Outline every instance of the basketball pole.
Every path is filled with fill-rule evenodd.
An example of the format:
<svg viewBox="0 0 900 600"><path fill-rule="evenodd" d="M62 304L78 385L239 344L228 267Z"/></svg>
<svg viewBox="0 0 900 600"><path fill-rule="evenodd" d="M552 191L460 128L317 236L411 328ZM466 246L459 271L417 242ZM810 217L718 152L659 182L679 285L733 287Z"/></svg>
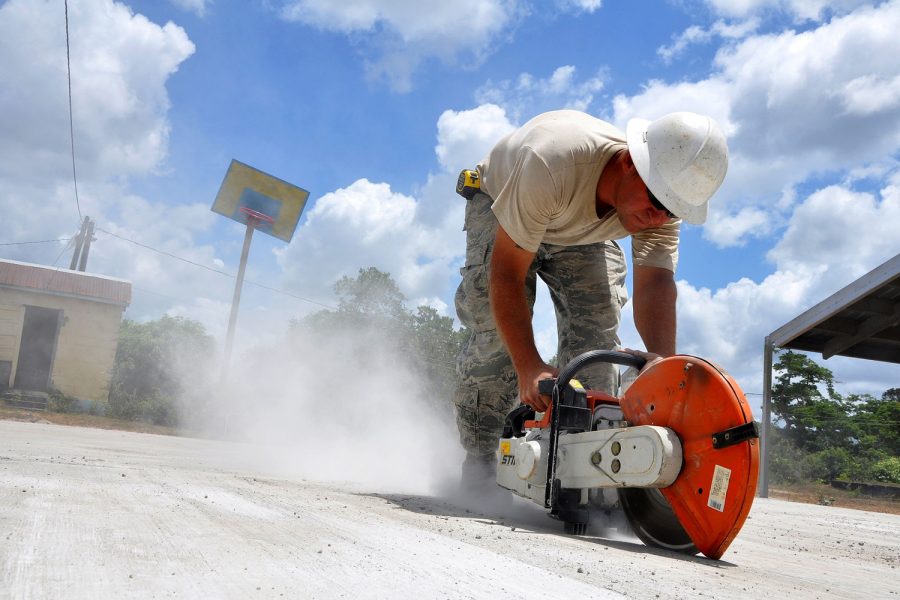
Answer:
<svg viewBox="0 0 900 600"><path fill-rule="evenodd" d="M230 314L225 344L221 378L222 383L226 381L229 367L237 318L241 295L242 288L249 251L255 225L261 220L249 214L247 220L247 225L233 297Z"/></svg>

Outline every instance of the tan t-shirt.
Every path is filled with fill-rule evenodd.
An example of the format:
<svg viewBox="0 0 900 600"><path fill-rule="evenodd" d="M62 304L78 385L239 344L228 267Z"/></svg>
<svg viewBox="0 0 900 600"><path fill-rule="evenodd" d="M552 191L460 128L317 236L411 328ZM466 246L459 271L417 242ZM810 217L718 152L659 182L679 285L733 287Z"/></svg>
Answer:
<svg viewBox="0 0 900 600"><path fill-rule="evenodd" d="M677 264L680 220L673 220L660 227L629 235L613 210L600 220L596 213L596 187L603 168L618 151L627 148L624 133L610 124L578 111L560 110L539 115L500 140L478 167L484 191L494 199L492 209L502 227L520 247L533 252L543 243L568 246L582 245L632 236L633 264L665 268L674 271Z"/></svg>

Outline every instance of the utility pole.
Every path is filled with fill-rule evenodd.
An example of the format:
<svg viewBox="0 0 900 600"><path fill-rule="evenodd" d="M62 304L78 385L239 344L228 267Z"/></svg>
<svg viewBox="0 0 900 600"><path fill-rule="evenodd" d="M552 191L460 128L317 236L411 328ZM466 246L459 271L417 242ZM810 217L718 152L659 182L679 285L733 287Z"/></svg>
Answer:
<svg viewBox="0 0 900 600"><path fill-rule="evenodd" d="M85 271L94 231L94 223L89 217L85 217L82 223L80 232L76 237L76 243L69 269L72 270Z"/></svg>
<svg viewBox="0 0 900 600"><path fill-rule="evenodd" d="M84 272L86 268L91 242L93 241L94 223L89 217L85 217L86 227L85 235L83 239L82 250L78 270Z"/></svg>
<svg viewBox="0 0 900 600"><path fill-rule="evenodd" d="M80 232L75 237L76 242L69 269L74 271L78 265L86 230L87 226L87 220L86 218L82 220Z"/></svg>

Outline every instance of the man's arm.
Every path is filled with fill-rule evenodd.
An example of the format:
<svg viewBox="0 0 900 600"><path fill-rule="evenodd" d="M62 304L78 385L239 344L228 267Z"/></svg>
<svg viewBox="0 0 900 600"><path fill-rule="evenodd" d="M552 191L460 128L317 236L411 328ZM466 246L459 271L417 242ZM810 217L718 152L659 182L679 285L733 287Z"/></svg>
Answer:
<svg viewBox="0 0 900 600"><path fill-rule="evenodd" d="M648 351L665 357L676 353L676 313L675 308L677 293L673 272L663 268L644 266L634 266L634 291L633 306L635 325Z"/></svg>
<svg viewBox="0 0 900 600"><path fill-rule="evenodd" d="M530 311L526 297L525 286L527 274L535 254L516 245L502 227L498 225L490 266L489 293L492 311L498 330L515 367L519 382L520 400L540 411L546 410L547 401L538 395L537 380L556 376L558 370L545 363L537 351L534 339Z"/></svg>

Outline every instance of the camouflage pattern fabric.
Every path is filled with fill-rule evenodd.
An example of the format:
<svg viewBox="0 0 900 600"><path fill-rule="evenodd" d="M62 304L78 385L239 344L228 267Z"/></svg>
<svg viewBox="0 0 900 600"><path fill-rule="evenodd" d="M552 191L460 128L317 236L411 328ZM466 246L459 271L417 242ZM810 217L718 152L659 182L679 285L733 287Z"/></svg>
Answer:
<svg viewBox="0 0 900 600"><path fill-rule="evenodd" d="M461 271L462 281L456 293L455 302L458 317L472 332L458 358L457 367L458 383L454 398L461 441L469 456L490 460L496 451L505 416L518 404L518 386L515 371L494 323L488 297L488 271L497 222L490 208L493 201L488 195L479 192L467 202L465 221L467 236L466 262ZM577 246L540 245L526 279L526 294L530 307L534 305L536 278L540 277L549 287L555 308L559 340L558 359L561 366L582 352L597 349L612 349L619 344L617 333L621 310L627 299L625 284L626 266L623 250L613 241ZM614 394L617 381L615 366L599 364L583 369L578 378L588 387Z"/></svg>

